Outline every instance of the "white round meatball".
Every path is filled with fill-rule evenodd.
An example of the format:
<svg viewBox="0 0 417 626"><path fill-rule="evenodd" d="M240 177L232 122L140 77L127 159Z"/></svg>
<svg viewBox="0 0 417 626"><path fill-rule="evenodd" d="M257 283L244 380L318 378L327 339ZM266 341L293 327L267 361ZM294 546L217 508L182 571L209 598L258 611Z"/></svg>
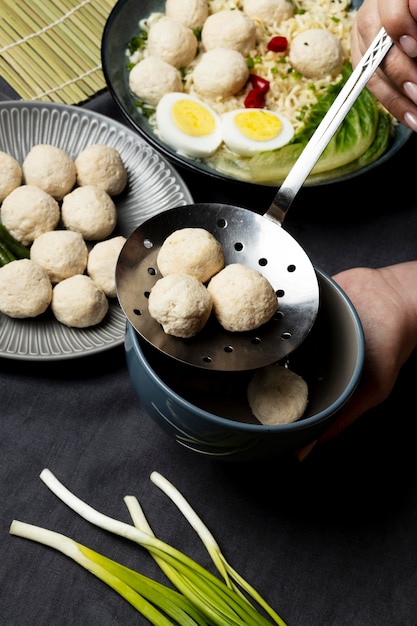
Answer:
<svg viewBox="0 0 417 626"><path fill-rule="evenodd" d="M55 229L59 221L60 215L60 210L58 202L48 193L36 186L32 185L21 185L13 190L4 200L1 209L1 219L4 225L15 238L26 246L31 244L35 238L44 233Z"/></svg>
<svg viewBox="0 0 417 626"><path fill-rule="evenodd" d="M278 25L283 21L294 16L294 5L288 0L244 0L243 7L243 12L251 18L259 20L268 25Z"/></svg>
<svg viewBox="0 0 417 626"><path fill-rule="evenodd" d="M129 86L132 92L141 100L151 106L156 106L162 97L168 93L175 92L183 92L183 85L181 75L177 68L161 59L155 56L149 56L142 60L133 67L129 74Z"/></svg>
<svg viewBox="0 0 417 626"><path fill-rule="evenodd" d="M125 189L127 182L127 171L120 154L116 148L103 144L94 144L87 147L79 153L75 160L76 174L78 185L82 186L90 184L104 189L111 197L119 194Z"/></svg>
<svg viewBox="0 0 417 626"><path fill-rule="evenodd" d="M150 314L162 327L165 333L176 337L189 338L201 331L210 316L212 307L212 299L205 286L193 276L186 274L169 274L156 282L151 291L148 302L148 309Z"/></svg>
<svg viewBox="0 0 417 626"><path fill-rule="evenodd" d="M193 81L196 92L202 96L214 99L217 98L226 98L236 94L243 88L249 77L249 71L245 59L240 52L227 48L216 48L204 53L195 68L193 74Z"/></svg>
<svg viewBox="0 0 417 626"><path fill-rule="evenodd" d="M113 231L117 222L117 213L115 204L107 192L100 188L93 185L86 185L75 189L64 197L61 208L61 214L64 225L67 229L79 232L83 235L84 239L92 241L103 239L110 235Z"/></svg>
<svg viewBox="0 0 417 626"><path fill-rule="evenodd" d="M30 249L30 258L42 266L47 273L52 283L57 283L76 274L83 274L87 266L88 250L87 246L81 233L68 230L55 230L43 234L35 239Z"/></svg>
<svg viewBox="0 0 417 626"><path fill-rule="evenodd" d="M163 276L174 273L179 274L185 273L193 276L203 283L207 281L224 267L224 255L223 250L220 244L211 233L204 229L200 228L184 228L175 231L165 239L157 256L157 264L160 271Z"/></svg>
<svg viewBox="0 0 417 626"><path fill-rule="evenodd" d="M254 22L246 15L240 11L234 10L224 10L211 14L207 19L204 24L201 35L201 39L203 46L206 51L216 48L229 48L240 52L243 56L247 56L256 46L256 27Z"/></svg>
<svg viewBox="0 0 417 626"><path fill-rule="evenodd" d="M94 282L88 275L76 275L59 282L53 289L51 305L52 310L57 320L66 326L80 328L85 328L99 324L104 318L108 311L109 303L105 294Z"/></svg>
<svg viewBox="0 0 417 626"><path fill-rule="evenodd" d="M22 184L22 170L18 161L8 153L0 151L0 170L1 174L0 179L0 204L8 194Z"/></svg>
<svg viewBox="0 0 417 626"><path fill-rule="evenodd" d="M96 243L89 253L87 264L87 272L97 285L105 292L108 297L115 298L117 294L115 275L117 261L122 248L127 239L122 236L117 236L110 239Z"/></svg>
<svg viewBox="0 0 417 626"><path fill-rule="evenodd" d="M306 410L308 402L308 387L306 381L299 375L287 368L277 364L274 364L257 370L249 383L247 390L247 396L250 407L255 417L264 425L273 425L290 423L299 419Z"/></svg>
<svg viewBox="0 0 417 626"><path fill-rule="evenodd" d="M165 9L166 16L171 19L181 23L192 29L201 29L208 16L208 5L207 0L166 0Z"/></svg>
<svg viewBox="0 0 417 626"><path fill-rule="evenodd" d="M51 302L52 296L52 285L47 274L43 268L31 259L21 259L11 262L0 268L0 311L9 317L18 318L30 318L35 317L45 312Z"/></svg>
<svg viewBox="0 0 417 626"><path fill-rule="evenodd" d="M37 144L31 148L23 162L22 167L24 180L26 184L38 186L57 200L61 200L65 194L69 192L74 186L76 181L76 173L74 161L66 151L50 144Z"/></svg>
<svg viewBox="0 0 417 626"><path fill-rule="evenodd" d="M315 28L316 29L310 29L296 36L290 44L289 56L289 60L294 69L307 78L322 78L328 75L336 75L341 71L345 56L342 44L339 38L328 30Z"/></svg>
<svg viewBox="0 0 417 626"><path fill-rule="evenodd" d="M179 69L188 65L195 57L197 52L198 44L197 38L191 29L179 22L173 20L168 17L163 17L152 24L149 30L147 42L147 48L150 55L156 56L168 63Z"/></svg>
<svg viewBox="0 0 417 626"><path fill-rule="evenodd" d="M207 288L213 299L213 311L220 324L228 331L241 332L253 330L270 320L277 310L278 306L278 300L275 292L271 284L260 272L242 264L234 263L227 266L211 279Z"/></svg>

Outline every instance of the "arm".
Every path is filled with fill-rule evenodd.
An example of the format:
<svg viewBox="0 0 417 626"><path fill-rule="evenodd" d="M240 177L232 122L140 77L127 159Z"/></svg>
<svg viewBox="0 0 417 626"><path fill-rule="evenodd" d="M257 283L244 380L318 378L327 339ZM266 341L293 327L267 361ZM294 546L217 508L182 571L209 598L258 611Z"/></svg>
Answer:
<svg viewBox="0 0 417 626"><path fill-rule="evenodd" d="M351 52L353 65L355 66L379 30L383 25L395 44L378 70L368 83L368 87L386 108L401 122L417 133L417 0L365 0L357 14L352 28L351 39Z"/></svg>

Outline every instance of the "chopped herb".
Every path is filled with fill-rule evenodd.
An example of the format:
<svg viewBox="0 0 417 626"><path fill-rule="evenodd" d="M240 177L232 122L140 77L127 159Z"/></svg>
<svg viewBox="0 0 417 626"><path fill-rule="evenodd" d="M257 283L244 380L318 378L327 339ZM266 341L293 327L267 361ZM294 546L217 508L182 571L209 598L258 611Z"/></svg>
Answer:
<svg viewBox="0 0 417 626"><path fill-rule="evenodd" d="M132 54L136 51L144 47L145 47L147 39L147 32L145 31L141 31L139 35L134 37L129 41L128 46L129 53Z"/></svg>

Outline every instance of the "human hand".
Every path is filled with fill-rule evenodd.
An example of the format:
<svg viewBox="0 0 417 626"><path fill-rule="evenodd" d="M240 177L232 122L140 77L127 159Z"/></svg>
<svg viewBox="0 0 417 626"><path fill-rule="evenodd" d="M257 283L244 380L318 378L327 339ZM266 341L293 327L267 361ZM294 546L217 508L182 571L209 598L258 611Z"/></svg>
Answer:
<svg viewBox="0 0 417 626"><path fill-rule="evenodd" d="M398 120L417 133L417 0L364 0L355 18L351 34L351 54L353 66L357 64L380 29L382 25L393 40L395 44L382 62L380 67L369 81L367 86L376 97L391 113Z"/></svg>
<svg viewBox="0 0 417 626"><path fill-rule="evenodd" d="M346 270L333 277L351 300L361 320L365 337L365 356L364 367L360 383L350 399L341 411L333 425L316 441L296 453L298 460L302 461L316 445L330 440L337 436L367 411L383 402L391 392L397 379L400 369L417 346L417 269L417 261L398 264L378 269L356 268Z"/></svg>
<svg viewBox="0 0 417 626"><path fill-rule="evenodd" d="M417 346L417 291L415 287L417 280L417 262L407 262L378 269L356 268L346 270L334 276L334 280L339 284L351 300L361 320L365 337L365 358L363 374L358 388L341 412L333 426L319 440L325 441L337 435L368 410L382 403L388 396L392 390L402 366Z"/></svg>

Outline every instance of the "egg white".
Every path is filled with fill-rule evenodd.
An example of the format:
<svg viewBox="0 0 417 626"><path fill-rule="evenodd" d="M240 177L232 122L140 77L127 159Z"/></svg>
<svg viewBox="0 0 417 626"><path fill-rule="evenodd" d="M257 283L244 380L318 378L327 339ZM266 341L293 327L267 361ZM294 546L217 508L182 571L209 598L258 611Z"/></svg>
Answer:
<svg viewBox="0 0 417 626"><path fill-rule="evenodd" d="M171 92L162 97L156 108L156 123L161 138L179 153L188 156L198 158L205 158L212 155L219 147L222 142L221 123L220 117L208 106L200 100L188 94L177 92ZM207 130L209 125L211 129Z"/></svg>
<svg viewBox="0 0 417 626"><path fill-rule="evenodd" d="M248 108L246 109L240 109L228 112L221 116L223 141L228 147L232 151L239 155L246 156L251 156L262 151L273 150L281 147L289 142L294 135L294 128L290 121L280 114L264 109ZM239 128L235 117L241 115L248 120L251 115L251 122ZM280 124L282 128L275 129L277 120Z"/></svg>

